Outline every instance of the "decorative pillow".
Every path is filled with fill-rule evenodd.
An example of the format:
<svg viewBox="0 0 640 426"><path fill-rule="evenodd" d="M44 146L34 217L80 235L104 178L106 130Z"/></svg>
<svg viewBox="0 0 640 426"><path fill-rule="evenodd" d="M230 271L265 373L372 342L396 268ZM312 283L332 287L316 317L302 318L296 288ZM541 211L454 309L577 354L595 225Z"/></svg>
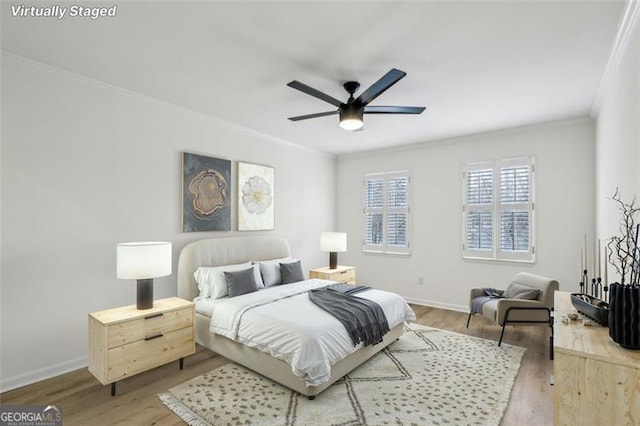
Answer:
<svg viewBox="0 0 640 426"><path fill-rule="evenodd" d="M282 282L281 274L280 269L280 263L288 263L293 262L296 260L290 257L283 258L266 261L253 262L259 265L261 277L264 287L268 287L281 284Z"/></svg>
<svg viewBox="0 0 640 426"><path fill-rule="evenodd" d="M300 261L296 261L289 263L280 263L280 269L282 280L282 284L286 284L305 280L304 279L304 274L303 274Z"/></svg>
<svg viewBox="0 0 640 426"><path fill-rule="evenodd" d="M224 271L225 281L226 279L228 297L233 297L257 291L259 286L256 282L255 270L259 268L255 265L249 268L237 271Z"/></svg>
<svg viewBox="0 0 640 426"><path fill-rule="evenodd" d="M211 298L215 299L227 296L227 285L224 273L226 271L236 271L251 268L251 262L245 262L247 263L220 266L216 267L200 267L194 272L194 276L200 291L200 298ZM256 283L259 287L263 286L258 268L253 268L256 276Z"/></svg>
<svg viewBox="0 0 640 426"><path fill-rule="evenodd" d="M503 297L507 299L516 299L535 300L539 297L541 290L529 287L514 281L507 288L503 294Z"/></svg>

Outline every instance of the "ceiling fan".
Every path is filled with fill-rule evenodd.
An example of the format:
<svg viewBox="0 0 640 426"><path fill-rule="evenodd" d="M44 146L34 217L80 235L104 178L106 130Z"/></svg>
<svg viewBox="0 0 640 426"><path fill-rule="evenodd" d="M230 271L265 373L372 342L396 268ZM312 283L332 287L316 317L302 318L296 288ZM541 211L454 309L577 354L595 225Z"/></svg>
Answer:
<svg viewBox="0 0 640 426"><path fill-rule="evenodd" d="M354 99L354 94L358 89L360 85L357 81L348 81L343 84L344 89L349 93L349 99L344 103L337 99L305 84L295 80L286 85L336 106L336 110L292 117L288 118L292 121L297 121L338 114L340 118L340 125L343 129L352 131L363 129L363 114L421 114L426 107L394 106L370 106L369 104L381 94L404 77L406 73L400 70L393 68L358 96Z"/></svg>

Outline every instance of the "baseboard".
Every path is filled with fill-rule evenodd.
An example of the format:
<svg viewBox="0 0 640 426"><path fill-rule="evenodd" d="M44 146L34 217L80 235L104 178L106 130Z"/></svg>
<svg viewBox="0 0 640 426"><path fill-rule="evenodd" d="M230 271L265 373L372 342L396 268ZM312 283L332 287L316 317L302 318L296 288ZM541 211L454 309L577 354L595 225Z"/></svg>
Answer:
<svg viewBox="0 0 640 426"><path fill-rule="evenodd" d="M453 304L424 299L412 298L404 298L409 303L411 303L424 306L433 307L455 311L466 313L469 313L469 307L464 305Z"/></svg>
<svg viewBox="0 0 640 426"><path fill-rule="evenodd" d="M23 374L17 375L3 379L0 383L0 393L6 392L44 380L70 372L88 366L88 357L86 356L81 357L36 370Z"/></svg>

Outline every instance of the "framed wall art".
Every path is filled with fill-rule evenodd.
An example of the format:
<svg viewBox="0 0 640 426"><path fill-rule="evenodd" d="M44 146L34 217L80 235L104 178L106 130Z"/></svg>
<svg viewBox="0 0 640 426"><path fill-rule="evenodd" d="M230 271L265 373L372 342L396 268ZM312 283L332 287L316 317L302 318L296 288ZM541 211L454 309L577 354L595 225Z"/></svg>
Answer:
<svg viewBox="0 0 640 426"><path fill-rule="evenodd" d="M182 220L183 232L220 231L230 231L231 213L231 161L227 160L183 152L183 199Z"/></svg>
<svg viewBox="0 0 640 426"><path fill-rule="evenodd" d="M268 166L238 162L238 230L242 231L261 230L274 230L274 206L275 202L274 193L275 186L274 169Z"/></svg>

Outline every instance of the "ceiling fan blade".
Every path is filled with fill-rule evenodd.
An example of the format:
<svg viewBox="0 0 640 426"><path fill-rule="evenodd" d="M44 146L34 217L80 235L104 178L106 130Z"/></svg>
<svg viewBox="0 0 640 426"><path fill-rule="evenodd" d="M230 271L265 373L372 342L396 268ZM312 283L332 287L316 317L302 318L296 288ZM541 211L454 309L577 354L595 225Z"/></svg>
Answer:
<svg viewBox="0 0 640 426"><path fill-rule="evenodd" d="M338 109L334 111L324 112L305 115L292 117L287 118L292 121L297 121L315 118L332 115L334 115L338 113Z"/></svg>
<svg viewBox="0 0 640 426"><path fill-rule="evenodd" d="M324 93L305 84L295 80L286 85L290 87L329 103L337 107L341 107L342 102Z"/></svg>
<svg viewBox="0 0 640 426"><path fill-rule="evenodd" d="M425 107L396 106L366 106L364 109L364 113L373 114L421 114L425 109Z"/></svg>
<svg viewBox="0 0 640 426"><path fill-rule="evenodd" d="M362 93L358 97L355 101L360 103L365 106L405 76L407 74L399 69L392 69Z"/></svg>

